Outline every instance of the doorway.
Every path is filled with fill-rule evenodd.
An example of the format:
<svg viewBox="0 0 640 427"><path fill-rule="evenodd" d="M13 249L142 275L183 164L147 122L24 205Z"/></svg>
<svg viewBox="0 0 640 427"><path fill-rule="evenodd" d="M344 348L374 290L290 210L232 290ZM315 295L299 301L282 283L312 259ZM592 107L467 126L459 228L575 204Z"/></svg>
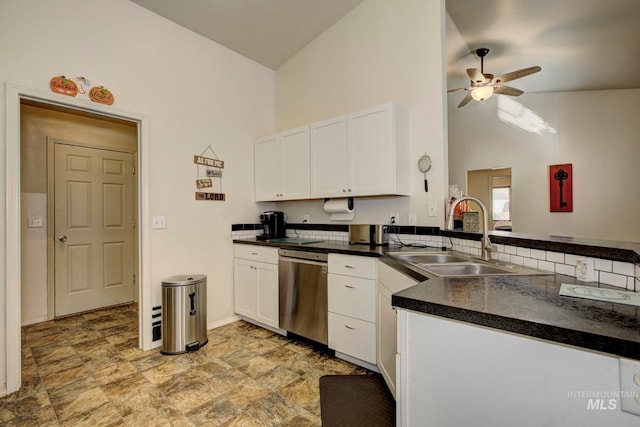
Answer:
<svg viewBox="0 0 640 427"><path fill-rule="evenodd" d="M511 207L512 195L511 176L512 174L510 166L505 168L498 168L467 171L467 189L468 195L476 197L484 203L488 210L488 223L491 230L512 231Z"/></svg>
<svg viewBox="0 0 640 427"><path fill-rule="evenodd" d="M6 173L6 198L5 233L6 243L4 255L5 267L5 312L4 325L6 333L4 342L0 349L5 353L6 393L17 391L21 385L21 271L20 267L23 256L21 249L21 227L23 219L21 213L21 149L20 138L22 130L20 120L20 106L23 101L40 102L49 106L69 109L80 115L85 114L93 114L106 119L112 118L133 122L137 127L137 142L139 157L137 161L139 194L135 199L140 201L137 209L139 222L136 233L140 242L137 273L139 288L138 296L139 306L139 345L141 349L148 350L160 344L152 341L151 321L143 323L142 319L151 319L152 293L151 277L150 234L150 221L149 179L148 167L150 160L149 118L144 115L82 100L66 97L13 84L7 82L5 91L6 101L6 144L5 151Z"/></svg>

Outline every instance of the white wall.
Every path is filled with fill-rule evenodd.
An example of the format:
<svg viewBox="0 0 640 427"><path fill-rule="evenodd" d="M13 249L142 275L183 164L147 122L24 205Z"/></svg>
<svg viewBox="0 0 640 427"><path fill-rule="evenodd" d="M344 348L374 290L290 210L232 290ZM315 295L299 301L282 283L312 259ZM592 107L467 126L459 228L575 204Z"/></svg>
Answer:
<svg viewBox="0 0 640 427"><path fill-rule="evenodd" d="M167 215L168 229L151 232L151 264L154 305L161 302L161 279L184 272L208 274L208 323L233 315L232 258L231 223L255 222L260 208L253 201L253 138L273 131L274 115L274 72L164 19L126 0L62 0L54 2L27 0L3 0L0 4L0 45L0 80L48 92L49 79L54 75L84 76L97 85L104 85L115 94L114 107L147 115L150 119L150 208L152 215ZM225 164L223 183L227 202L198 202L194 200L196 168L192 162L194 154L199 154L210 144ZM0 223L5 223L5 127L0 132ZM5 324L4 296L0 309L0 366L5 366L5 328L18 326ZM5 227L0 229L0 271L5 271ZM0 295L5 296L6 286L20 286L16 283L6 283L3 274L0 278ZM4 101L0 105L0 123L4 124L5 106ZM6 371L0 371L0 385L6 383ZM0 88L0 98L5 99L4 83Z"/></svg>
<svg viewBox="0 0 640 427"><path fill-rule="evenodd" d="M640 122L637 117L640 106L640 89L543 93L527 93L517 98L495 96L482 103L473 102L461 109L455 108L458 97L448 96L453 105L449 107L449 147L450 181L464 190L467 170L503 167L512 167L512 195L513 231L543 235L560 235L624 241L640 241L640 223L638 219L638 184L640 177L638 170ZM549 165L573 163L573 213L549 213ZM519 123L554 128L532 132L500 118L505 114L518 119Z"/></svg>
<svg viewBox="0 0 640 427"><path fill-rule="evenodd" d="M360 5L299 52L276 71L276 128L280 131L393 100L411 113L410 145L412 188L411 197L356 199L354 223L385 223L390 212L400 213L400 222L406 224L408 212L416 213L418 225L442 226L447 170L445 143L446 139L443 56L444 30L444 0L364 0ZM322 200L306 202L281 202L275 207L287 213L289 222L302 222L302 215L309 213L311 223L331 223L329 216L322 211ZM430 188L428 193L424 193L423 176L417 169L417 159L426 152L431 156L434 165L428 175ZM436 201L439 212L438 217L427 217L427 201Z"/></svg>

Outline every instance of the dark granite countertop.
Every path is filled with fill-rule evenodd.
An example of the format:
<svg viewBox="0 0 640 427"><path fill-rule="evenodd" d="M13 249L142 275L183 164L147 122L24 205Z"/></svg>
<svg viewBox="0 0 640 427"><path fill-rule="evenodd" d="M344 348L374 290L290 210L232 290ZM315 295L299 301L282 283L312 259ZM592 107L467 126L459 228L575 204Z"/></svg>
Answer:
<svg viewBox="0 0 640 427"><path fill-rule="evenodd" d="M382 262L421 282L417 285L392 295L392 303L396 307L514 333L587 349L640 360L640 307L561 296L559 290L561 283L578 284L574 277L558 275L532 276L495 276L460 278L435 277L418 271L396 258L385 255L391 251L425 251L417 248L375 247L328 241L303 245L290 245L240 239L233 242L315 251L379 257ZM592 284L613 289L619 289L608 285Z"/></svg>

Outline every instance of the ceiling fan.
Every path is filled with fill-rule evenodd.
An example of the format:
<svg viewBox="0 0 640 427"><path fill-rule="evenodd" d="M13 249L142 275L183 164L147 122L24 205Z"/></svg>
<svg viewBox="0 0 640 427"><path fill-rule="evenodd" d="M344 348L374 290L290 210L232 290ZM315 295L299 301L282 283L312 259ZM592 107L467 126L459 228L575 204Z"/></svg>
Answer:
<svg viewBox="0 0 640 427"><path fill-rule="evenodd" d="M484 73L483 64L484 58L489 52L489 48L479 48L474 52L480 57L481 63L481 70L473 68L466 70L471 82L470 87L448 90L448 93L462 90L469 91L463 100L456 106L459 108L464 106L473 99L480 101L486 100L494 93L503 95L518 96L525 92L502 84L541 71L541 67L537 66L533 66L504 74L494 78L494 74Z"/></svg>

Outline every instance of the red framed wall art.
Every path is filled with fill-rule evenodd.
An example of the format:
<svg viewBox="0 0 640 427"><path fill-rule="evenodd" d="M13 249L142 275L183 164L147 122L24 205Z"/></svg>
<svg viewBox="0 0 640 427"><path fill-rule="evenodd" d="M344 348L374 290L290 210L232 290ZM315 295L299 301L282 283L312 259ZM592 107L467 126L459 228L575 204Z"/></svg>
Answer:
<svg viewBox="0 0 640 427"><path fill-rule="evenodd" d="M550 196L550 212L573 212L572 177L572 164L562 164L560 165L553 165L549 166Z"/></svg>

